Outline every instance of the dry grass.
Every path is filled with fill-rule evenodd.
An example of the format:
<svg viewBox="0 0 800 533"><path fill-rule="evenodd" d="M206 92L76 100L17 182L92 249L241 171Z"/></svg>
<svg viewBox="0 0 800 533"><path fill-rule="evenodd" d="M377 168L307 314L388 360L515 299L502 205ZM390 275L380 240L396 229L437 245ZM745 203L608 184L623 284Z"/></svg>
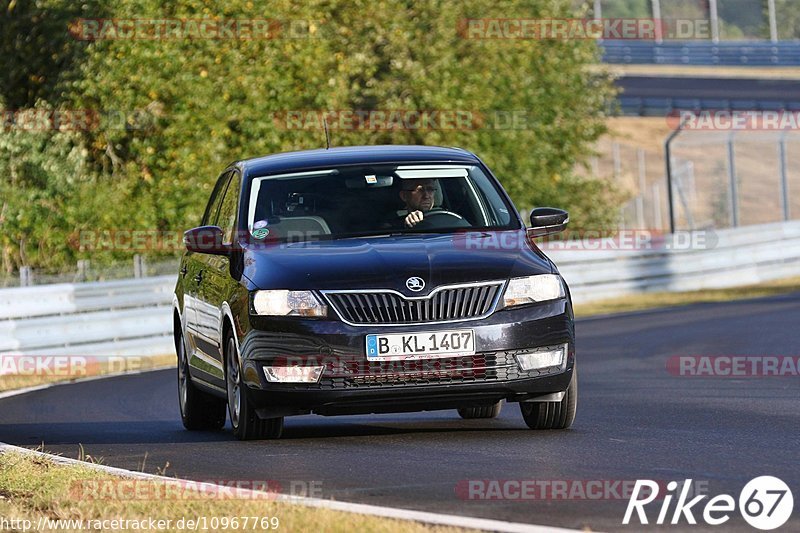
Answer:
<svg viewBox="0 0 800 533"><path fill-rule="evenodd" d="M617 313L712 302L726 302L738 300L770 296L800 291L800 276L758 284L733 288L671 293L663 292L649 293L593 302L575 304L575 313L577 317L585 317Z"/></svg>
<svg viewBox="0 0 800 533"><path fill-rule="evenodd" d="M218 493L168 489L164 483L158 481L122 479L85 466L59 464L47 458L15 453L0 454L0 515L5 520L26 519L31 521L34 529L40 519L93 521L98 520L171 520L171 526L158 531L185 531L191 527L177 528L179 519L206 520L208 531L260 531L264 530L342 532L359 531L384 532L453 532L466 530L446 527L435 527L415 522L395 520L274 501L270 498L256 499L252 495L242 498L223 497ZM214 517L218 520L225 517L230 527L210 527ZM94 529L113 531L127 528L107 526ZM79 531L74 525L58 531ZM260 522L261 517L267 517L264 528ZM269 521L277 517L278 527ZM238 525L231 522L233 517L238 517Z"/></svg>
<svg viewBox="0 0 800 533"><path fill-rule="evenodd" d="M664 142L668 135L673 131L668 124L666 117L612 117L607 120L609 131L608 136L614 140L636 148L641 148L649 151L661 153L664 147Z"/></svg>

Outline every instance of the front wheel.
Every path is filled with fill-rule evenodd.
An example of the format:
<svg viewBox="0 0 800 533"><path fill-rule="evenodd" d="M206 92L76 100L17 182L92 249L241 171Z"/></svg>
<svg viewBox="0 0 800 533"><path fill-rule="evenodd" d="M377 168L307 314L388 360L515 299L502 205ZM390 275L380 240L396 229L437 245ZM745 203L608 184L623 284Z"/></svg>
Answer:
<svg viewBox="0 0 800 533"><path fill-rule="evenodd" d="M178 369L178 383L179 403L182 422L185 428L189 430L218 430L224 426L226 417L226 402L218 398L196 388L192 382L189 372L188 357L186 351L184 338L180 335L177 341Z"/></svg>
<svg viewBox="0 0 800 533"><path fill-rule="evenodd" d="M242 381L240 359L233 336L229 334L226 340L225 358L226 362L226 381L228 410L234 436L240 440L279 439L282 433L284 418L280 417L263 419L258 416L252 403L247 396L245 386Z"/></svg>
<svg viewBox="0 0 800 533"><path fill-rule="evenodd" d="M466 419L489 419L496 418L500 414L502 407L502 400L487 406L475 407L459 408L457 411L461 418Z"/></svg>
<svg viewBox="0 0 800 533"><path fill-rule="evenodd" d="M547 429L565 429L571 426L575 418L576 413L578 389L577 382L577 368L575 367L568 387L562 400L558 402L521 402L520 406L523 418L530 429L542 430Z"/></svg>

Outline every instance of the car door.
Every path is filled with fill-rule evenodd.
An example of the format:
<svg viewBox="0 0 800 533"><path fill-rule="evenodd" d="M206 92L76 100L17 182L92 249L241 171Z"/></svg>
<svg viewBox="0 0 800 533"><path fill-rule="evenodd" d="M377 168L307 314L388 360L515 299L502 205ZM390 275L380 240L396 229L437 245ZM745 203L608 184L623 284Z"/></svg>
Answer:
<svg viewBox="0 0 800 533"><path fill-rule="evenodd" d="M213 336L215 313L204 301L201 292L207 268L207 258L214 257L209 254L188 252L185 267L185 307L187 315L187 338L192 339L187 349L190 355L189 364L192 369L192 375L210 383L219 383L223 377L223 370L216 355L219 349L218 339ZM205 211L201 225L216 225L220 209L231 175L231 171L226 171L219 178Z"/></svg>
<svg viewBox="0 0 800 533"><path fill-rule="evenodd" d="M224 386L224 376L221 371L224 366L222 329L224 317L222 307L233 285L237 283L231 275L230 257L223 255L204 254L201 260L202 278L198 288L198 320L203 337L208 340L211 351L207 353L219 364L220 372L218 377L220 386ZM219 226L223 231L223 244L228 245L234 241L236 230L236 217L239 203L240 187L241 180L238 171L233 171L225 194L220 206L215 225Z"/></svg>

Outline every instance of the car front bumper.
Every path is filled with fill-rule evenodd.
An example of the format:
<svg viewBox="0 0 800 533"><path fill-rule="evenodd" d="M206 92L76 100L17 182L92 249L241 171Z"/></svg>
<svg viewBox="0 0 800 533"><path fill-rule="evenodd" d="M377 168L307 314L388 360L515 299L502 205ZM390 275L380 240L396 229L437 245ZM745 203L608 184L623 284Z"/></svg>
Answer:
<svg viewBox="0 0 800 533"><path fill-rule="evenodd" d="M311 413L327 415L417 411L488 405L502 399L509 401L525 401L565 390L570 382L575 362L574 323L571 307L567 298L511 309L502 309L481 320L432 325L394 326L350 326L340 321L293 317L283 318L250 316L250 327L240 341L243 375L248 395L262 417L269 417ZM443 330L474 329L477 353L472 356L401 362L397 361L369 362L366 356L366 334L433 332ZM537 371L522 371L517 364L515 355L521 351L568 343L568 356L564 367ZM273 383L266 380L264 366L306 363L325 367L320 380L314 383Z"/></svg>

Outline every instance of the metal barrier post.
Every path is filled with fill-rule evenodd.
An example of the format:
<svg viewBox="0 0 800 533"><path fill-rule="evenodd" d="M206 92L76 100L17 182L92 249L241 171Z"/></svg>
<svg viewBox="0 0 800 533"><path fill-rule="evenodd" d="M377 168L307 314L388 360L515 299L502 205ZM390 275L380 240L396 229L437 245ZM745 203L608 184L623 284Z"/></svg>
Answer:
<svg viewBox="0 0 800 533"><path fill-rule="evenodd" d="M691 117L686 116L679 124L676 130L668 136L665 142L665 157L667 189L670 233L675 234L675 219L674 210L673 187L672 165L671 146L672 141L679 135L687 122Z"/></svg>
<svg viewBox="0 0 800 533"><path fill-rule="evenodd" d="M20 279L20 286L22 287L33 286L33 276L31 267L27 266L22 266L19 271Z"/></svg>
<svg viewBox="0 0 800 533"><path fill-rule="evenodd" d="M662 225L663 220L662 216L660 200L660 191L659 184L657 183L653 185L653 204L654 208L653 212L654 222L654 229L661 230L663 226Z"/></svg>
<svg viewBox="0 0 800 533"><path fill-rule="evenodd" d="M731 219L732 227L736 228L739 224L738 201L738 185L736 177L735 156L734 134L731 134L728 141L728 166L730 190L730 197Z"/></svg>
<svg viewBox="0 0 800 533"><path fill-rule="evenodd" d="M717 4L717 0L709 0L709 15L711 26L712 38L713 43L719 43L719 21Z"/></svg>
<svg viewBox="0 0 800 533"><path fill-rule="evenodd" d="M89 260L78 260L77 265L77 272L75 278L75 282L83 282L87 280L89 267Z"/></svg>
<svg viewBox="0 0 800 533"><path fill-rule="evenodd" d="M789 195L788 184L788 158L786 142L786 131L784 130L781 135L779 146L779 154L781 183L781 194L783 217L785 221L790 221Z"/></svg>
<svg viewBox="0 0 800 533"><path fill-rule="evenodd" d="M636 209L637 221L639 229L645 229L644 204L644 197L646 186L646 167L645 152L642 148L637 149L638 183L638 195L636 199Z"/></svg>
<svg viewBox="0 0 800 533"><path fill-rule="evenodd" d="M771 42L776 43L778 42L778 38L777 21L776 11L775 0L768 0L769 21L770 33L770 38Z"/></svg>
<svg viewBox="0 0 800 533"><path fill-rule="evenodd" d="M663 34L664 26L661 19L661 13L660 0L651 0L652 12L652 17L656 22L657 26L655 42L659 44L663 43Z"/></svg>
<svg viewBox="0 0 800 533"><path fill-rule="evenodd" d="M134 270L134 278L141 278L145 277L145 265L143 256L137 254L133 256Z"/></svg>

